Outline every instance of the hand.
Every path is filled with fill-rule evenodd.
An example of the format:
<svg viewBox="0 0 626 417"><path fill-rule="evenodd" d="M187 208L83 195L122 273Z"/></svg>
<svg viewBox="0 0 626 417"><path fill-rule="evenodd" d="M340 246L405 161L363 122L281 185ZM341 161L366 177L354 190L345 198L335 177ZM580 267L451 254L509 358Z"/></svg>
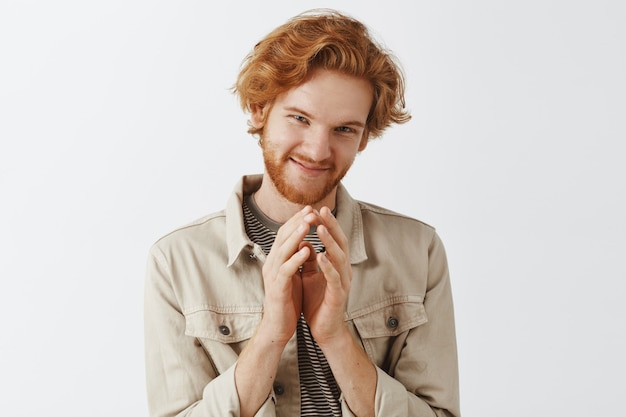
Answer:
<svg viewBox="0 0 626 417"><path fill-rule="evenodd" d="M302 281L299 267L305 264L310 265L309 257L315 256L314 248L303 240L313 224L317 224L320 220L318 215L311 207L307 206L292 217L279 229L274 243L262 270L265 290L264 313L261 328L271 334L272 340L283 344L287 343L295 331L302 309Z"/></svg>
<svg viewBox="0 0 626 417"><path fill-rule="evenodd" d="M351 284L352 276L349 254L348 240L329 208L323 207L320 211L317 227L317 234L327 250L318 254L310 253L302 271L303 313L311 329L312 334L318 343L322 344L329 340L342 334L346 329L344 321L345 308Z"/></svg>

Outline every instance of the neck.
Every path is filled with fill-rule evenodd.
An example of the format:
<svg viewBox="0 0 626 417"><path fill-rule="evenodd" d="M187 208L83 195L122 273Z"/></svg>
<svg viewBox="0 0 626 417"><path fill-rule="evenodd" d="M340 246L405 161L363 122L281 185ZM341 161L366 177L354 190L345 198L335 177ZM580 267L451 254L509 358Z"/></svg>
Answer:
<svg viewBox="0 0 626 417"><path fill-rule="evenodd" d="M256 204L265 216L278 223L283 224L299 211L303 209L305 205L294 203L286 199L276 188L267 174L264 174L260 188L255 192L254 197ZM328 207L331 211L335 209L336 193L336 188L320 201L311 205L314 209L319 211L324 206Z"/></svg>

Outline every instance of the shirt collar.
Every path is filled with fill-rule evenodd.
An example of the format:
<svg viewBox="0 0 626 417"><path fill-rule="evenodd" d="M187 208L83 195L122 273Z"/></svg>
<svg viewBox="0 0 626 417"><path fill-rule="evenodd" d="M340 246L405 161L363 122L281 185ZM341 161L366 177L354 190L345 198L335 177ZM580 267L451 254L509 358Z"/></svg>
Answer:
<svg viewBox="0 0 626 417"><path fill-rule="evenodd" d="M260 187L263 175L257 174L242 177L235 186L226 206L226 237L228 252L228 263L229 267L242 255L242 251L247 247L252 247L253 243L246 235L242 209L243 196L255 192ZM365 247L363 228L363 221L360 209L359 203L351 197L343 185L339 184L337 192L337 220L349 240L350 260L352 264L359 263L367 259Z"/></svg>

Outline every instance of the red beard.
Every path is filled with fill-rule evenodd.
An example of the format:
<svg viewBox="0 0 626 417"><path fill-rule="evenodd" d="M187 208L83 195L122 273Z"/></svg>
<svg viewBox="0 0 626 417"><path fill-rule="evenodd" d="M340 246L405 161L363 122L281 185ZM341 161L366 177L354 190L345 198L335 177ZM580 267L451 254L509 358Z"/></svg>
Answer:
<svg viewBox="0 0 626 417"><path fill-rule="evenodd" d="M263 155L266 170L271 180L278 191L284 198L293 203L301 205L313 205L322 200L331 193L340 182L348 171L350 167L350 164L342 171L338 172L336 166L332 163L327 163L323 166L328 166L330 178L324 184L319 184L321 179L311 179L310 186L298 187L290 183L285 173L285 165L291 163L289 155L279 156L273 147L265 142L263 142ZM316 163L302 155L294 154L297 160L304 162Z"/></svg>

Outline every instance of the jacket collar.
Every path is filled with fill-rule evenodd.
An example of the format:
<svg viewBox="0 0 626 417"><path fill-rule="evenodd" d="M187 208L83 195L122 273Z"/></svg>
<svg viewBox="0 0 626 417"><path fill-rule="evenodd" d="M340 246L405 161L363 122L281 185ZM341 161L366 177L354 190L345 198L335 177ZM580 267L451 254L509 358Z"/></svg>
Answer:
<svg viewBox="0 0 626 417"><path fill-rule="evenodd" d="M228 263L229 267L242 255L242 251L247 247L252 247L253 243L246 234L242 210L243 196L254 192L260 187L263 176L260 174L242 177L237 183L226 205L226 239L228 251ZM340 184L337 191L337 219L342 229L348 238L350 247L350 258L351 264L357 264L367 259L363 230L363 221L359 203L350 196L344 186Z"/></svg>

